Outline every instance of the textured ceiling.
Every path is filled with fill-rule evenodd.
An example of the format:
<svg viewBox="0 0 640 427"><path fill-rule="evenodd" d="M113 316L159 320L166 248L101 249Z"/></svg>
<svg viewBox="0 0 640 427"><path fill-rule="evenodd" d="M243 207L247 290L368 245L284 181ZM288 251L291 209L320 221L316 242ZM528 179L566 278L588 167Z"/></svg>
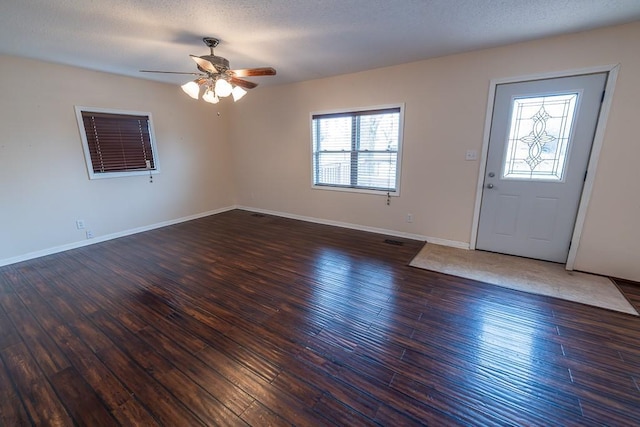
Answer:
<svg viewBox="0 0 640 427"><path fill-rule="evenodd" d="M3 0L0 4L0 54L16 55L126 75L175 83L189 80L186 76L140 74L139 69L148 69L193 72L195 67L188 54L207 55L209 50L201 41L202 36L212 36L222 39L215 53L230 60L232 68L272 66L278 70L278 76L250 79L261 84L286 83L366 70L439 56L616 24L640 20L640 0L268 0Z"/></svg>

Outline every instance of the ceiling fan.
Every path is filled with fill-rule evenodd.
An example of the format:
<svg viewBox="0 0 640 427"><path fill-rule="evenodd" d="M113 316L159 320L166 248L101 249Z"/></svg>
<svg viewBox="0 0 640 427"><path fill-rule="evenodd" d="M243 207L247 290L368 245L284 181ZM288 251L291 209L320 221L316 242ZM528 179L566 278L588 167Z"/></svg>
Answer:
<svg viewBox="0 0 640 427"><path fill-rule="evenodd" d="M211 37L204 37L203 41L210 49L210 54L201 56L190 55L200 72L183 72L148 70L140 70L140 72L151 73L181 74L198 76L195 80L188 82L181 86L184 92L193 98L198 99L201 88L204 88L203 100L214 104L219 102L219 98L231 95L236 102L246 94L245 89L253 89L259 84L242 79L243 77L268 76L276 75L276 69L267 67L231 70L228 59L214 55L214 48L218 46L221 40Z"/></svg>

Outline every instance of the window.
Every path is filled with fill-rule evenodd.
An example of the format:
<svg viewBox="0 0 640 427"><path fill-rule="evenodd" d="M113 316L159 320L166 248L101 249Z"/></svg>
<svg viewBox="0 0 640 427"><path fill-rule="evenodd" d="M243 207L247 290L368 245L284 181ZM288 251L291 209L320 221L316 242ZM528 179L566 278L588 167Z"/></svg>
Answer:
<svg viewBox="0 0 640 427"><path fill-rule="evenodd" d="M399 195L399 185L401 150L403 106L382 107L360 110L312 114L312 130L313 184L315 188L352 189L365 192L374 191L381 191Z"/></svg>
<svg viewBox="0 0 640 427"><path fill-rule="evenodd" d="M95 108L76 107L76 113L90 179L148 174L152 171L159 172L152 127L151 113L99 109Z"/></svg>
<svg viewBox="0 0 640 427"><path fill-rule="evenodd" d="M569 145L576 106L579 94L575 93L564 94L527 98L517 98L512 101L512 113L510 129L503 167L502 178L552 181L563 182L569 149Z"/></svg>

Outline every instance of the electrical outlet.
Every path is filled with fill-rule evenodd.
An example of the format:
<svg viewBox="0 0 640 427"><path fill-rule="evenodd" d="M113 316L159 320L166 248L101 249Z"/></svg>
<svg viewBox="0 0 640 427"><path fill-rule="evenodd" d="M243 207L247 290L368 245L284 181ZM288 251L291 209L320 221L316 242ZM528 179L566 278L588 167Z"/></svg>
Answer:
<svg viewBox="0 0 640 427"><path fill-rule="evenodd" d="M409 214L407 214L406 218L406 222L408 223L412 223L413 221L413 216L410 212Z"/></svg>
<svg viewBox="0 0 640 427"><path fill-rule="evenodd" d="M90 230L86 230L86 238L89 239L93 238L94 236L92 231Z"/></svg>
<svg viewBox="0 0 640 427"><path fill-rule="evenodd" d="M84 220L76 220L76 223L77 229L84 229L85 227L85 225Z"/></svg>

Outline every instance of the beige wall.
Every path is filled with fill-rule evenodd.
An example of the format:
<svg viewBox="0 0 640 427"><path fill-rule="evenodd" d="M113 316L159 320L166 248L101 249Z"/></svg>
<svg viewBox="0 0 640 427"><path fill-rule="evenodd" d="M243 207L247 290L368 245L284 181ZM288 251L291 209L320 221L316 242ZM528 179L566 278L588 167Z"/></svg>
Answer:
<svg viewBox="0 0 640 427"><path fill-rule="evenodd" d="M576 269L640 281L640 229L635 223L640 217L640 193L636 188L640 180L640 144L638 140L637 124L640 114L640 22L632 24L424 61L388 68L283 86L268 87L252 93L235 106L231 118L231 136L237 201L240 205L332 221L338 221L458 242L470 242L479 163L463 160L467 149L481 150L490 79L561 71L620 63L621 66L592 195L575 264ZM311 189L310 112L398 103L406 104L401 195L388 206L383 196ZM405 221L407 212L413 214L414 222L410 224Z"/></svg>
<svg viewBox="0 0 640 427"><path fill-rule="evenodd" d="M0 262L33 253L85 241L84 230L76 230L75 219L83 219L98 241L101 237L232 206L234 202L229 160L230 156L225 120L216 115L217 109L186 97L176 86L0 55ZM73 105L152 112L161 171L150 184L148 176L89 180Z"/></svg>
<svg viewBox="0 0 640 427"><path fill-rule="evenodd" d="M215 107L188 98L175 86L0 55L0 262L85 241L84 231L75 229L75 219L83 219L98 238L224 208L235 204L288 214L341 222L462 243L470 242L479 163L463 160L466 149L481 149L490 79L621 63L620 71L575 268L640 281L639 252L640 230L635 224L640 215L640 169L637 165L640 154L636 125L640 112L640 22L572 35L446 57L327 79L255 89L239 103L222 103ZM311 189L310 112L405 102L405 133L401 193L388 207L384 196ZM88 180L73 105L147 111L153 114L161 168L152 185L146 177ZM406 213L413 213L414 223L405 223Z"/></svg>

